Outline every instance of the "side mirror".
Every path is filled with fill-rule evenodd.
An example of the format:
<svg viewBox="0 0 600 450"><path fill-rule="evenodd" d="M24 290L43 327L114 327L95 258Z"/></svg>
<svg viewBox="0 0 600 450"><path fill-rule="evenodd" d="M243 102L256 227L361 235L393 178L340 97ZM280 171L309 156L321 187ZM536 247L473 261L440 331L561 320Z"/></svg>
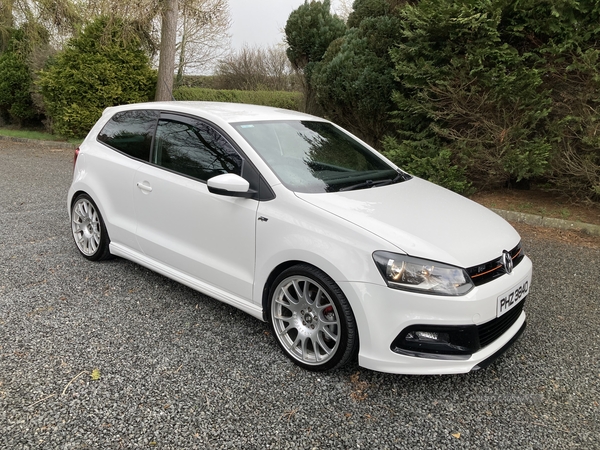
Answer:
<svg viewBox="0 0 600 450"><path fill-rule="evenodd" d="M219 195L247 198L252 198L256 193L256 191L249 189L249 182L240 176L235 174L227 173L229 174L222 174L209 179L207 182L209 192Z"/></svg>

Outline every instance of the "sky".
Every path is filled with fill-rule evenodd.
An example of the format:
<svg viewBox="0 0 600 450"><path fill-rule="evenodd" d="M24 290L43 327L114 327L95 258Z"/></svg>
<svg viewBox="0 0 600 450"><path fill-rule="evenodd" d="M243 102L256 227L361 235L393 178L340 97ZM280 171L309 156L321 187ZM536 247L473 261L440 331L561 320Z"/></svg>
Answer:
<svg viewBox="0 0 600 450"><path fill-rule="evenodd" d="M305 0L229 0L229 5L232 22L229 32L231 36L231 42L233 49L239 49L246 43L251 46L265 47L282 43L284 37L283 30L291 12L303 4ZM332 8L335 8L336 1L332 1Z"/></svg>

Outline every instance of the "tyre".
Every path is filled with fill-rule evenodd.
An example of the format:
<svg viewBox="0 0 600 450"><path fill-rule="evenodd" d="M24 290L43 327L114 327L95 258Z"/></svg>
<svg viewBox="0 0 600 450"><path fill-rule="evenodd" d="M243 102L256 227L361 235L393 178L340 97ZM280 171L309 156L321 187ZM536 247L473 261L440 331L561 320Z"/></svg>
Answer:
<svg viewBox="0 0 600 450"><path fill-rule="evenodd" d="M90 197L86 194L80 194L76 198L72 205L71 216L72 233L78 249L83 256L89 260L97 261L109 258L111 256L109 250L109 239L103 219L96 205Z"/></svg>
<svg viewBox="0 0 600 450"><path fill-rule="evenodd" d="M356 356L358 349L358 336L356 322L349 304L344 294L334 281L323 272L312 266L301 264L287 269L276 278L269 293L269 314L270 324L279 345L287 356L296 364L311 371L324 371L341 367Z"/></svg>

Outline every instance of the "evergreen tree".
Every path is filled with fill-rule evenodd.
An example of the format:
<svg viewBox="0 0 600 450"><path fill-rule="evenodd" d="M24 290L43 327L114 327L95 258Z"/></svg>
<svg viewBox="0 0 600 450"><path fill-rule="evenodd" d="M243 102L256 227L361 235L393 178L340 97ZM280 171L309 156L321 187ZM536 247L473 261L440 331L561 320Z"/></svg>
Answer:
<svg viewBox="0 0 600 450"><path fill-rule="evenodd" d="M41 72L39 83L47 110L52 120L54 130L62 136L84 137L107 106L146 101L153 99L157 73L150 68L150 61L137 38L122 39L123 21L100 18L89 24L79 36L70 40L65 49L56 56L47 69Z"/></svg>
<svg viewBox="0 0 600 450"><path fill-rule="evenodd" d="M21 126L25 121L39 117L40 113L36 109L32 97L34 89L32 72L29 66L28 62L34 50L45 47L48 39L48 33L37 24L25 23L18 30L11 29L9 33L10 37L8 41L6 50L0 54L0 115L5 121L14 123Z"/></svg>
<svg viewBox="0 0 600 450"><path fill-rule="evenodd" d="M600 140L595 132L598 122L600 41L599 4L593 1L540 2L533 0L476 1L422 0L417 5L402 8L402 37L391 53L395 66L395 75L404 88L395 94L398 140L386 140L386 155L418 175L440 179L460 191L468 180L478 187L492 187L549 178L587 192L588 197L600 191ZM441 167L441 172L432 174L430 167Z"/></svg>
<svg viewBox="0 0 600 450"><path fill-rule="evenodd" d="M288 57L295 69L303 74L306 105L305 109L310 112L315 112L316 105L314 99L314 93L311 83L312 74L315 66L322 58L331 42L342 36L346 29L344 22L336 16L332 15L330 11L330 1L326 0L322 2L305 0L304 4L290 14L285 29Z"/></svg>
<svg viewBox="0 0 600 450"><path fill-rule="evenodd" d="M388 52L400 39L401 23L392 4L387 0L357 0L354 4L355 11L349 17L348 24L354 24L355 28L350 28L342 38L335 41L331 45L320 63L316 64L312 83L319 102L327 116L358 135L373 146L378 147L383 136L391 131L390 113L393 108L392 93L402 88L394 79L394 66Z"/></svg>

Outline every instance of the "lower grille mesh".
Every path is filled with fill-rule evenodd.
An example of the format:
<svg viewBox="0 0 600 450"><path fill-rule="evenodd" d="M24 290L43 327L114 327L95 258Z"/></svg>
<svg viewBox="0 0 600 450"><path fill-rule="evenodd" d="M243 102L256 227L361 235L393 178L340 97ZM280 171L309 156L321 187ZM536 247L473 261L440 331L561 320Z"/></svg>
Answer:
<svg viewBox="0 0 600 450"><path fill-rule="evenodd" d="M485 347L497 339L513 325L522 313L526 297L523 300L508 312L501 316L477 327L479 335L479 339L481 348Z"/></svg>

